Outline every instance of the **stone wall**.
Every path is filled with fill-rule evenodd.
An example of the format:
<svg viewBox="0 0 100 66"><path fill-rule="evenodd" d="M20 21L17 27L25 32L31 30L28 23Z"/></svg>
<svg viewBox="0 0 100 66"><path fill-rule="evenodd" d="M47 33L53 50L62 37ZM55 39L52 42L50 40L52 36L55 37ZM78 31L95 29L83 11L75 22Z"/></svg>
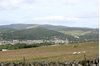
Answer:
<svg viewBox="0 0 100 66"><path fill-rule="evenodd" d="M73 61L69 62L71 61L59 62L49 62L45 61L37 62L27 62L29 63L21 62L17 63L11 62L12 63L8 62L9 63L5 62L1 62L0 65L1 66L99 66L99 58L97 58L93 60L83 60L76 62L77 61Z"/></svg>

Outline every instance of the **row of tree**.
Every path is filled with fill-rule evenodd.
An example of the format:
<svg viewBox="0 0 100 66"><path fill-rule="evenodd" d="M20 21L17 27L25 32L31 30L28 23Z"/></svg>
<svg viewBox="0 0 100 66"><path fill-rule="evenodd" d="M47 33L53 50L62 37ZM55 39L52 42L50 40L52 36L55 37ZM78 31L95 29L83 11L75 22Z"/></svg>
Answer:
<svg viewBox="0 0 100 66"><path fill-rule="evenodd" d="M17 43L19 44L10 45L12 44L0 45L0 50L5 49L11 50L16 49L29 48L33 48L43 46L54 45L49 43L45 43L33 44L26 44L22 43L24 44Z"/></svg>

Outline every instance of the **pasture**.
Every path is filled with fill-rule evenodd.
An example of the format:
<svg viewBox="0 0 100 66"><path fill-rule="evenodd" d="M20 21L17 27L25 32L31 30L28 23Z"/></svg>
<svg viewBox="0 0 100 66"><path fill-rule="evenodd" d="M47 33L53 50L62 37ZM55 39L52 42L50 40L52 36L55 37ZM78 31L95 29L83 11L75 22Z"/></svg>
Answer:
<svg viewBox="0 0 100 66"><path fill-rule="evenodd" d="M86 59L93 59L99 57L99 43L97 42L86 42L82 43L73 44L61 45L57 45L47 46L34 48L22 49L12 50L4 51L0 51L0 62L10 62L15 61L15 62L19 61L23 61L23 57L26 62L37 61L70 61L77 60L75 61L83 60L84 58L84 53L83 53L85 50ZM80 52L80 54L73 54L73 52Z"/></svg>
<svg viewBox="0 0 100 66"><path fill-rule="evenodd" d="M79 36L84 35L92 32L90 31L88 31L84 32L86 31L76 30L78 31L74 30L76 31L59 31L65 34L67 34L75 36Z"/></svg>

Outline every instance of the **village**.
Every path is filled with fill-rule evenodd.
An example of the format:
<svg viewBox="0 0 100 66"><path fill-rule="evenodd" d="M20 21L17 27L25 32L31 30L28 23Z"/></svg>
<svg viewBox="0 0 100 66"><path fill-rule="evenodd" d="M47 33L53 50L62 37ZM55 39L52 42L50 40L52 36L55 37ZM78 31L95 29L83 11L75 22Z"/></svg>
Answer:
<svg viewBox="0 0 100 66"><path fill-rule="evenodd" d="M63 43L68 44L69 42L66 38L66 40L55 39L57 40L2 40L0 41L0 45L4 45L9 44L13 45L16 44L37 44L44 43L48 43L61 44L65 44Z"/></svg>

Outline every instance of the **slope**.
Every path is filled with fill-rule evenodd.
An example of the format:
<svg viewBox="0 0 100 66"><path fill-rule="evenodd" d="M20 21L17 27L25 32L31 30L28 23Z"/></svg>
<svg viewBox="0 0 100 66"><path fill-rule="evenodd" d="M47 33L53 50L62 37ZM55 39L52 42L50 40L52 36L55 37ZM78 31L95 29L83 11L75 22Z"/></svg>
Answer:
<svg viewBox="0 0 100 66"><path fill-rule="evenodd" d="M62 33L52 30L49 30L44 28L36 27L38 28L33 28L29 29L19 30L12 32L6 32L2 33L2 35L0 37L2 37L2 39L6 40L10 39L9 40L15 39L24 40L44 40L45 38L45 40L57 38L58 39L66 39L67 38L69 40L75 40L75 38L74 37L70 35L66 35Z"/></svg>

